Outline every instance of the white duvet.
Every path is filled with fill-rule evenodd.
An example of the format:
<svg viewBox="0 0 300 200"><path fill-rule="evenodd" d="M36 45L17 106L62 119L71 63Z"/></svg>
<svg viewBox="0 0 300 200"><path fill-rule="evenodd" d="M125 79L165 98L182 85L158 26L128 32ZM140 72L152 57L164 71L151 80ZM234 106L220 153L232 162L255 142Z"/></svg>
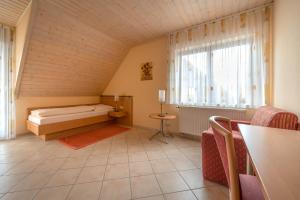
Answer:
<svg viewBox="0 0 300 200"><path fill-rule="evenodd" d="M110 106L101 104L96 104L98 105L84 106L75 106L71 107L55 108L43 109L39 109L31 111L31 115L35 117L47 117L51 116L64 115L71 114L88 112L93 111L106 110L110 110L114 107Z"/></svg>

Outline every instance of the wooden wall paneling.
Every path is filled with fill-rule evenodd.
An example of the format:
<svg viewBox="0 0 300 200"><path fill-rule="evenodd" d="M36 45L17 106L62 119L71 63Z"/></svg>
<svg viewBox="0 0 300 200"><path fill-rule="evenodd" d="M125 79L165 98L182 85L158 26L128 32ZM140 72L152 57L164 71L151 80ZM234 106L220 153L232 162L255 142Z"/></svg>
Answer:
<svg viewBox="0 0 300 200"><path fill-rule="evenodd" d="M65 1L57 0L50 1L57 6L62 8L70 15L76 18L83 23L95 28L100 31L117 39L128 45L134 45L174 30L197 24L198 23L218 17L256 6L266 2L270 2L272 0L219 0L215 1L205 0L172 0L163 1L159 0L150 1L144 0L125 0L121 1L117 0L107 0L101 1L93 0L81 2L79 4L74 0ZM110 19L108 20L100 20L102 19Z"/></svg>
<svg viewBox="0 0 300 200"><path fill-rule="evenodd" d="M119 99L118 104L119 108L122 107L122 109L121 110L127 114L126 117L121 118L117 119L118 123L124 125L128 126L132 126L133 124L133 97L131 96L119 96ZM113 106L115 107L114 95L101 95L100 99L100 103Z"/></svg>
<svg viewBox="0 0 300 200"><path fill-rule="evenodd" d="M26 62L29 45L30 40L31 38L34 25L37 13L38 8L38 4L37 1L33 1L27 6L31 6L31 11L29 19L28 26L25 38L22 55L21 54L19 66L17 66L18 71L16 73L15 93L16 98L18 98L19 94L20 86L24 69L25 62Z"/></svg>
<svg viewBox="0 0 300 200"><path fill-rule="evenodd" d="M90 0L86 1L70 0L34 0L38 6L36 17L32 21L33 25L31 37L27 38L28 44L21 72L18 76L16 93L22 96L69 96L100 95L103 91L131 47L154 38L162 36L170 32L187 27L209 20L263 4L273 0L217 0L213 1L207 0L155 0L151 1L145 0ZM21 2L27 0L15 0Z"/></svg>
<svg viewBox="0 0 300 200"><path fill-rule="evenodd" d="M53 5L45 1L40 7L36 24L32 37L28 53L28 57L22 79L21 96L30 96L35 95L39 96L58 95L100 95L110 80L121 61L126 54L128 50L123 44L77 21L69 16L63 13ZM54 18L58 15L63 19L58 21Z"/></svg>
<svg viewBox="0 0 300 200"><path fill-rule="evenodd" d="M6 24L7 25L14 26L17 24L18 20L23 13L26 8L30 2L30 0L13 0L15 1L9 0L1 0L0 3L0 23Z"/></svg>

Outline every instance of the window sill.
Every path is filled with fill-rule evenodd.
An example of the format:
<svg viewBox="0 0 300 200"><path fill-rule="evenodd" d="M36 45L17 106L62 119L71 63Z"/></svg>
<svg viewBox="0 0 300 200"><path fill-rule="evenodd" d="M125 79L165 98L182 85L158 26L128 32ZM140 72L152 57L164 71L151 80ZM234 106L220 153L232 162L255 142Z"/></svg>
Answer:
<svg viewBox="0 0 300 200"><path fill-rule="evenodd" d="M182 105L178 105L175 107L180 108L188 108L203 109L218 110L230 110L237 111L246 112L248 110L253 109L255 108L241 108L229 107L213 106L196 106Z"/></svg>

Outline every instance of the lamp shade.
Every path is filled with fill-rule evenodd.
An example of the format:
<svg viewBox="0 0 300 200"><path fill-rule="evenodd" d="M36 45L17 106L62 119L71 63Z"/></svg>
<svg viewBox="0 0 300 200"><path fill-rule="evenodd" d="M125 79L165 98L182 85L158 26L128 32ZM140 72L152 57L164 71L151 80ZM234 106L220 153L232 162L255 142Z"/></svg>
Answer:
<svg viewBox="0 0 300 200"><path fill-rule="evenodd" d="M159 90L159 95L158 93L159 98L159 102L162 103L164 103L166 99L165 96L166 91L164 90Z"/></svg>
<svg viewBox="0 0 300 200"><path fill-rule="evenodd" d="M118 95L114 95L114 101L119 101L119 96Z"/></svg>

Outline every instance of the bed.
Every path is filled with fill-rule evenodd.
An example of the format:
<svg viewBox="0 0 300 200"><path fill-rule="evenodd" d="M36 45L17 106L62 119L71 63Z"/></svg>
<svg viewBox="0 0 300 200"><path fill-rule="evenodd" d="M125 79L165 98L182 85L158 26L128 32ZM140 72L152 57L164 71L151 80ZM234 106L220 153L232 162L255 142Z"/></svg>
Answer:
<svg viewBox="0 0 300 200"><path fill-rule="evenodd" d="M101 96L101 103L99 104L78 105L66 106L40 107L28 108L27 129L45 140L47 140L67 136L77 132L73 129L79 129L82 127L98 124L102 124L116 122L128 126L132 126L132 97L128 96L121 96L119 99L119 106L121 106L123 111L127 113L126 117L120 119L116 119L109 116L108 112L113 110L115 103L113 100L113 96Z"/></svg>

